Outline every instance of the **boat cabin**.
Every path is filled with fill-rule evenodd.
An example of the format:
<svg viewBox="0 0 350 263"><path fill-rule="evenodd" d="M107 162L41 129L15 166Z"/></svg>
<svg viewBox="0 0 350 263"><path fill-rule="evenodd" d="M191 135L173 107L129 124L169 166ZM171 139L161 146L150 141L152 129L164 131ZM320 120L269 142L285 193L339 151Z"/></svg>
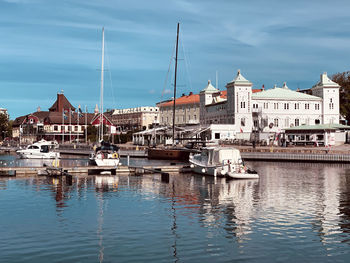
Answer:
<svg viewBox="0 0 350 263"><path fill-rule="evenodd" d="M241 164L242 162L240 151L236 149L227 147L209 147L211 148L206 148L202 150L201 154L195 155L194 158L199 162L205 164L209 166L213 166L220 165L228 163L237 164Z"/></svg>

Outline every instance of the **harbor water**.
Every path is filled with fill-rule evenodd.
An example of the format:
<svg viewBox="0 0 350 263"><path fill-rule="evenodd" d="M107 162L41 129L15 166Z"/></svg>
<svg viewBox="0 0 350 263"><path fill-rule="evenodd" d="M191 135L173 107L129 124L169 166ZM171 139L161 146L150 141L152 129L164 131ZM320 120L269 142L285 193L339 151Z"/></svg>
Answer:
<svg viewBox="0 0 350 263"><path fill-rule="evenodd" d="M73 182L66 182L65 178L32 177L28 178L0 177L0 248L0 262L348 262L350 258L350 165L326 164L250 162L250 166L260 173L260 180L229 180L192 174L171 174L169 181L163 182L160 175L129 176L125 175L107 176L73 176Z"/></svg>

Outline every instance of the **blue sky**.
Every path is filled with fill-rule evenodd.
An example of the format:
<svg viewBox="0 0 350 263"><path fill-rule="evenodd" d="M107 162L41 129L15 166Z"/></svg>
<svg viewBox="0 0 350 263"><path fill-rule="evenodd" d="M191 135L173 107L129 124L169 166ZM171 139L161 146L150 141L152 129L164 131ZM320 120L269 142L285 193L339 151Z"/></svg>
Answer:
<svg viewBox="0 0 350 263"><path fill-rule="evenodd" d="M209 78L215 86L216 72L218 76L219 89L224 89L226 83L234 78L238 69L259 89L263 83L267 89L276 84L281 86L285 80L290 89L309 88L318 81L321 73L325 71L329 74L350 70L350 1L296 0L292 1L268 0L239 1L235 0L175 0L131 0L127 1L111 0L0 0L0 106L8 109L11 119L35 111L38 106L45 111L55 102L57 92L62 90L74 106L81 105L91 111L99 101L100 87L101 47L102 26L105 27L106 48L104 108L121 108L141 106L151 106L162 99L170 98L173 80L173 63L167 76L176 38L176 24L180 21L180 51L178 89L178 97L183 93L198 92L205 87Z"/></svg>

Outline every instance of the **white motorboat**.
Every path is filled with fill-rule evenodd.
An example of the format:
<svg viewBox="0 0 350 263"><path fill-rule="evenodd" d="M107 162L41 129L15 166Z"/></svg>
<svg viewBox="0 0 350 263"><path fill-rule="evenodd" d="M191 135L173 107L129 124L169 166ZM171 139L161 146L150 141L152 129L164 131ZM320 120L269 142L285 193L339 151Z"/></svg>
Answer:
<svg viewBox="0 0 350 263"><path fill-rule="evenodd" d="M95 153L94 152L90 158L90 162L95 165L99 166L112 167L116 167L120 164L120 160L118 152L119 148L115 145L110 144L107 142L101 142L101 146L96 148Z"/></svg>
<svg viewBox="0 0 350 263"><path fill-rule="evenodd" d="M51 141L42 140L29 145L28 145L26 149L18 150L16 152L19 156L20 158L25 159L56 159L60 158L60 153L53 150L58 147L58 146L57 142Z"/></svg>
<svg viewBox="0 0 350 263"><path fill-rule="evenodd" d="M253 170L245 166L241 158L240 151L237 149L229 147L222 147L219 146L215 147L210 147L202 149L201 153L195 154L190 156L189 162L191 163L191 167L194 172L201 174L205 174L215 176L226 176L235 179L258 179L259 175Z"/></svg>

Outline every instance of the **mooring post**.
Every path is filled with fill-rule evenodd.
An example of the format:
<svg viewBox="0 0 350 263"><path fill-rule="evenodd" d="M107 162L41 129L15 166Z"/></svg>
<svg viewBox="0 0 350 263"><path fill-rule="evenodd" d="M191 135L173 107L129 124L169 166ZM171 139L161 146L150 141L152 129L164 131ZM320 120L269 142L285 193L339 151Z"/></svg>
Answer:
<svg viewBox="0 0 350 263"><path fill-rule="evenodd" d="M169 183L169 173L161 173L161 181L167 183Z"/></svg>
<svg viewBox="0 0 350 263"><path fill-rule="evenodd" d="M127 166L129 166L130 160L130 155L128 153L127 158Z"/></svg>

